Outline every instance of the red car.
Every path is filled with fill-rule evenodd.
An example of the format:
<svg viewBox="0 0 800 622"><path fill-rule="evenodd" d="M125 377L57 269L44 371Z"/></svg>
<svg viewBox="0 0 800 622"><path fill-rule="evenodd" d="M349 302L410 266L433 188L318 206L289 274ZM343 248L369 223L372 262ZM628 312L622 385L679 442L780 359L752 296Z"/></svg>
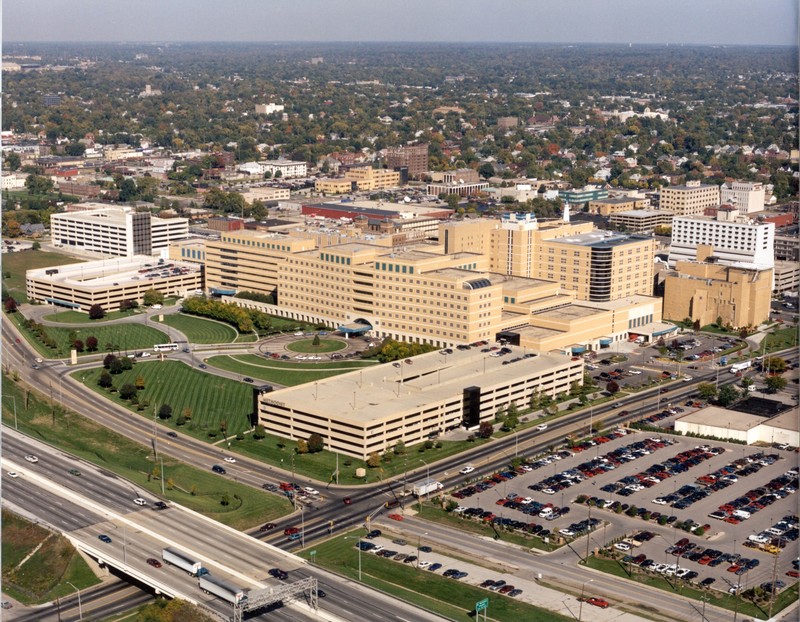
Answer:
<svg viewBox="0 0 800 622"><path fill-rule="evenodd" d="M265 531L269 531L275 528L277 526L273 523L267 523L263 525L262 525L260 529L260 531L264 532Z"/></svg>
<svg viewBox="0 0 800 622"><path fill-rule="evenodd" d="M295 534L299 532L299 528L295 527L289 527L284 530L284 535L288 536L291 535Z"/></svg>
<svg viewBox="0 0 800 622"><path fill-rule="evenodd" d="M162 563L158 560L154 558L149 558L146 560L147 564L148 564L155 568L160 568L162 567Z"/></svg>
<svg viewBox="0 0 800 622"><path fill-rule="evenodd" d="M400 521L402 521L404 517L403 516L399 514L393 513L394 514L389 514L388 517L393 520Z"/></svg>
<svg viewBox="0 0 800 622"><path fill-rule="evenodd" d="M582 599L582 600L587 603L598 607L604 609L610 607L609 603L605 600L601 598L593 597Z"/></svg>
<svg viewBox="0 0 800 622"><path fill-rule="evenodd" d="M346 497L344 498L343 499L343 504L348 505L352 504L352 501L350 497Z"/></svg>

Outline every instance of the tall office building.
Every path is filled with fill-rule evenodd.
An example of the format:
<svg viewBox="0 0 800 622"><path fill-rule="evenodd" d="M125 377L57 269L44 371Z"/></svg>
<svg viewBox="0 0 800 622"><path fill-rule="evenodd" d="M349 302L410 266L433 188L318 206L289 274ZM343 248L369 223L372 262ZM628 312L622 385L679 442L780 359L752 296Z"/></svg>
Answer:
<svg viewBox="0 0 800 622"><path fill-rule="evenodd" d="M408 176L411 178L418 178L428 170L428 154L429 146L426 142L425 144L396 146L387 148L386 161L388 168L393 169L403 168L404 167L408 169Z"/></svg>
<svg viewBox="0 0 800 622"><path fill-rule="evenodd" d="M171 242L186 239L188 235L188 220L184 218L163 219L152 216L149 212L136 212L128 207L103 207L82 211L53 214L50 218L51 236L53 244L58 247L74 247L88 251L117 256L150 255L154 252L168 248Z"/></svg>
<svg viewBox="0 0 800 622"><path fill-rule="evenodd" d="M720 188L720 202L723 204L730 204L736 207L741 214L745 214L763 211L765 203L765 189L763 184L759 182L748 182L735 181L723 184Z"/></svg>
<svg viewBox="0 0 800 622"><path fill-rule="evenodd" d="M717 207L720 203L720 188L715 185L705 185L697 181L687 181L685 185L669 186L661 189L659 196L659 209L671 211L678 216L689 216L702 214L707 207Z"/></svg>

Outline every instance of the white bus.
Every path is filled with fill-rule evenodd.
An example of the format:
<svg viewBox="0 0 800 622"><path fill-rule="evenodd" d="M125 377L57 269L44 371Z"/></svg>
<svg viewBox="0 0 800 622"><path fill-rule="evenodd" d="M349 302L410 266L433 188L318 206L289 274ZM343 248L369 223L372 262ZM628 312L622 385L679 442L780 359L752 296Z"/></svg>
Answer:
<svg viewBox="0 0 800 622"><path fill-rule="evenodd" d="M177 343L168 343L164 344L157 344L152 347L155 352L177 351L179 347Z"/></svg>

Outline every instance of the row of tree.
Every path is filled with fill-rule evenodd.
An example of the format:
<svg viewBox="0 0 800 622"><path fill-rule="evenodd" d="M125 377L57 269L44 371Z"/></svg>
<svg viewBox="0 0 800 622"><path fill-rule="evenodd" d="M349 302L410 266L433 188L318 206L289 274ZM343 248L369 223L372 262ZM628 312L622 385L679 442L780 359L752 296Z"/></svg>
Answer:
<svg viewBox="0 0 800 622"><path fill-rule="evenodd" d="M207 317L233 325L242 333L251 332L255 329L262 331L268 331L271 327L271 316L258 310L247 309L236 305L202 297L191 297L184 300L182 304L182 312Z"/></svg>

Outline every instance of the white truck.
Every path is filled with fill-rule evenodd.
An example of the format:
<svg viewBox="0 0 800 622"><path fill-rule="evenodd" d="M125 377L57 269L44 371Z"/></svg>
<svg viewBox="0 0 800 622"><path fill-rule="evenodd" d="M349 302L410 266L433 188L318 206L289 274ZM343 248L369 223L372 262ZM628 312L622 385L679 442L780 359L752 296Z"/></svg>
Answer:
<svg viewBox="0 0 800 622"><path fill-rule="evenodd" d="M200 576L208 574L208 570L203 567L202 562L195 560L187 554L173 547L168 547L162 550L162 559L166 564L175 566L184 570L193 576Z"/></svg>
<svg viewBox="0 0 800 622"><path fill-rule="evenodd" d="M443 485L439 481L431 480L427 480L422 482L417 483L412 486L412 492L415 496L420 497L443 489Z"/></svg>
<svg viewBox="0 0 800 622"><path fill-rule="evenodd" d="M752 362L750 360L732 364L730 368L730 373L737 373L748 369L752 366Z"/></svg>
<svg viewBox="0 0 800 622"><path fill-rule="evenodd" d="M233 604L237 604L246 599L247 597L243 589L235 586L226 581L208 574L199 577L199 586L205 593L214 595Z"/></svg>

